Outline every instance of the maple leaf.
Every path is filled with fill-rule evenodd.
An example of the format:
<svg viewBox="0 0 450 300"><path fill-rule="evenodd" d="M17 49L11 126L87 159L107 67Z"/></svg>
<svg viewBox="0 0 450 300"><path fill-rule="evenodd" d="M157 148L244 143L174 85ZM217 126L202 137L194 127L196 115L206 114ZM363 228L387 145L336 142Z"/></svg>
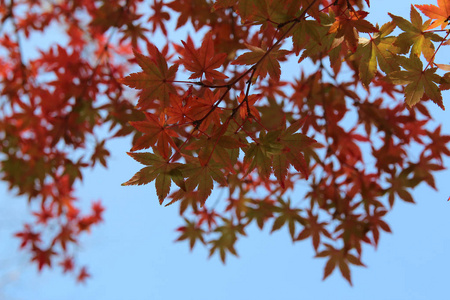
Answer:
<svg viewBox="0 0 450 300"><path fill-rule="evenodd" d="M190 87L183 96L181 96L174 94L170 94L170 106L165 109L165 114L166 112L167 118L166 123L170 125L175 124L182 124L189 123L195 121L195 119L188 118L188 114L190 109L190 103L192 100L192 87Z"/></svg>
<svg viewBox="0 0 450 300"><path fill-rule="evenodd" d="M108 167L107 166L106 158L110 156L110 152L105 148L105 140L104 140L101 142L96 144L94 152L91 157L92 162L92 166L96 166L95 165L98 160L104 167Z"/></svg>
<svg viewBox="0 0 450 300"><path fill-rule="evenodd" d="M280 50L281 45L278 45L270 49L266 50L249 44L245 44L247 48L252 51L245 53L241 55L232 62L233 65L253 65L253 68L256 68L255 75L254 75L256 79L259 75L262 79L268 75L276 80L279 80L281 74L279 61L285 60L285 56L291 51L285 50Z"/></svg>
<svg viewBox="0 0 450 300"><path fill-rule="evenodd" d="M234 172L233 166L235 165L239 151L238 148L246 147L246 144L240 142L240 141L229 135L225 135L220 129L210 137L206 138L201 138L191 143L186 149L192 150L197 149L198 153L198 157L200 162L206 164L209 159L211 159L216 163L221 166L222 166L231 172Z"/></svg>
<svg viewBox="0 0 450 300"><path fill-rule="evenodd" d="M71 242L75 243L76 241L74 238L74 232L70 225L65 224L67 225L62 226L61 229L60 233L54 238L54 243L59 240L61 246L63 250L67 250L66 249L67 242Z"/></svg>
<svg viewBox="0 0 450 300"><path fill-rule="evenodd" d="M360 38L358 47L355 54L357 56L361 55L359 62L359 75L363 84L367 87L374 77L379 66L382 71L386 73L399 70L400 68L395 55L398 51L397 47L393 45L396 39L395 37L387 36L389 34L394 30L396 26L394 22L390 22L383 25L377 33L370 39Z"/></svg>
<svg viewBox="0 0 450 300"><path fill-rule="evenodd" d="M143 72L133 73L120 80L120 82L130 87L137 89L142 89L137 106L142 109L145 109L152 106L154 100L159 100L163 108L169 106L169 93L176 93L176 89L172 84L179 66L176 64L168 68L165 57L153 46L152 57L145 56L133 50L136 59Z"/></svg>
<svg viewBox="0 0 450 300"><path fill-rule="evenodd" d="M441 24L441 29L444 29L448 24L450 16L450 0L437 0L438 6L432 5L415 5L415 7L419 8L423 14L434 20L426 29L432 29L437 27Z"/></svg>
<svg viewBox="0 0 450 300"><path fill-rule="evenodd" d="M29 224L25 224L25 230L21 232L16 233L15 236L21 238L22 240L20 247L23 248L27 246L29 242L32 245L36 245L34 244L41 241L40 237L40 233L33 232L30 225Z"/></svg>
<svg viewBox="0 0 450 300"><path fill-rule="evenodd" d="M292 38L294 50L297 55L299 54L302 49L306 47L311 40L315 41L314 42L322 44L324 35L328 34L328 30L324 27L317 26L319 23L315 20L305 20L296 24L293 30Z"/></svg>
<svg viewBox="0 0 450 300"><path fill-rule="evenodd" d="M428 28L430 21L423 22L421 16L411 4L410 18L412 22L410 22L403 18L389 13L389 14L397 26L404 31L403 33L398 36L395 45L399 47L401 53L407 53L410 47L412 46L411 53L419 57L423 53L424 57L429 61L434 57L435 50L432 41L442 41L441 37L431 32L423 32Z"/></svg>
<svg viewBox="0 0 450 300"><path fill-rule="evenodd" d="M295 18L295 13L299 11L300 5L299 1L288 1L288 3L284 3L283 1L261 0L248 0L246 1L239 1L237 8L237 12L242 19L253 24L262 24L264 28L271 24L279 24L292 19Z"/></svg>
<svg viewBox="0 0 450 300"><path fill-rule="evenodd" d="M236 256L238 255L234 247L234 245L237 240L237 234L245 235L241 224L233 224L233 220L228 220L224 219L224 225L216 227L213 233L219 234L218 238L208 242L212 245L209 256L212 256L217 250L223 263L225 262L226 256L227 251Z"/></svg>
<svg viewBox="0 0 450 300"><path fill-rule="evenodd" d="M181 241L184 240L189 239L189 244L191 251L195 245L198 239L202 244L205 244L205 239L204 241L203 234L206 232L202 229L201 229L197 222L192 222L185 218L184 219L186 225L178 228L177 227L177 231L181 232L181 234L177 239L177 241Z"/></svg>
<svg viewBox="0 0 450 300"><path fill-rule="evenodd" d="M244 209L245 213L245 218L247 218L249 223L255 219L259 229L263 229L265 224L267 220L272 219L276 210L275 200L270 199L267 197L261 200L257 199L249 199L247 204Z"/></svg>
<svg viewBox="0 0 450 300"><path fill-rule="evenodd" d="M295 226L297 222L302 225L306 224L305 220L300 216L301 209L297 208L292 208L290 198L287 202L280 198L279 197L278 202L280 203L280 207L277 207L276 210L279 214L275 220L272 227L271 232L278 230L287 222L288 224L289 232L292 240L295 240Z"/></svg>
<svg viewBox="0 0 450 300"><path fill-rule="evenodd" d="M394 203L396 194L403 200L406 202L415 203L411 195L408 191L409 190L406 189L411 188L412 184L410 179L407 178L409 174L406 172L401 172L398 176L392 175L392 178L390 178L386 181L392 186L385 191L389 194L388 198L390 206L392 207Z"/></svg>
<svg viewBox="0 0 450 300"><path fill-rule="evenodd" d="M65 273L73 270L74 268L74 264L73 257L65 257L67 258L63 258L65 259L58 264L63 268L63 273Z"/></svg>
<svg viewBox="0 0 450 300"><path fill-rule="evenodd" d="M328 52L335 47L337 42L339 43L345 40L344 38L336 39L336 33L329 33L329 26L324 26L319 24L329 24L335 22L335 16L331 11L330 14L320 14L320 20L309 22L306 24L301 24L305 22L299 22L294 29L292 41L293 40L294 51L298 54L301 49L304 49L298 62L302 62L305 58L310 58L314 61L322 60L322 54L320 53ZM320 1L309 0L307 1L313 1L319 5ZM334 61L339 62L336 57L335 57ZM310 32L311 30L311 34L307 34ZM334 58L331 55L330 58Z"/></svg>
<svg viewBox="0 0 450 300"><path fill-rule="evenodd" d="M188 191L192 191L197 187L198 197L198 201L203 205L211 193L213 186L213 180L225 186L227 185L227 181L219 165L210 161L202 163L198 160L194 160L188 157L189 163L183 167L183 174L187 177L186 182L186 188Z"/></svg>
<svg viewBox="0 0 450 300"><path fill-rule="evenodd" d="M326 244L325 245L327 249L320 252L315 257L329 257L325 267L323 279L327 278L333 271L338 265L341 273L346 280L352 285L350 270L348 265L352 264L360 266L365 266L359 258L349 253L347 253L345 249L335 249L332 245Z"/></svg>
<svg viewBox="0 0 450 300"><path fill-rule="evenodd" d="M331 238L330 234L325 227L326 223L324 222L319 222L318 216L313 214L309 209L308 211L308 217L309 218L305 219L306 223L305 227L297 236L296 240L302 240L310 236L312 237L312 241L315 252L318 250L321 240L321 235Z"/></svg>
<svg viewBox="0 0 450 300"><path fill-rule="evenodd" d="M314 19L319 20L320 18L321 9L320 7L322 3L320 2L322 1L310 0L300 0L299 2L303 3L302 4L302 9L306 9L309 8L307 11L308 15L312 16Z"/></svg>
<svg viewBox="0 0 450 300"><path fill-rule="evenodd" d="M210 89L206 89L202 97L196 97L192 99L188 113L189 118L195 122L201 120L200 126L198 127L200 131L204 131L212 124L219 126L221 125L221 121L222 109L216 106L218 100L220 96L220 92L218 89L214 94Z"/></svg>
<svg viewBox="0 0 450 300"><path fill-rule="evenodd" d="M441 108L445 110L442 100L442 95L436 83L440 82L441 77L435 73L438 68L430 68L423 71L423 64L417 56L412 56L409 58L399 57L400 64L407 70L395 71L389 74L389 79L395 84L406 85L405 90L405 100L408 105L412 106L418 103L424 95L428 97Z"/></svg>
<svg viewBox="0 0 450 300"><path fill-rule="evenodd" d="M86 267L82 267L77 277L77 282L83 283L83 281L84 283L89 276L90 278L90 274L87 272L87 268Z"/></svg>
<svg viewBox="0 0 450 300"><path fill-rule="evenodd" d="M38 219L37 223L41 223L45 225L46 225L48 220L53 218L54 216L53 209L53 205L48 206L50 207L46 207L43 205L41 205L41 211L37 212L33 212L33 215L37 217Z"/></svg>
<svg viewBox="0 0 450 300"><path fill-rule="evenodd" d="M144 134L136 140L131 150L131 151L135 151L148 148L154 146L156 143L156 147L163 156L167 158L171 151L171 147L178 150L178 148L172 138L173 137L178 135L175 132L166 126L166 120L164 112L160 114L159 119L153 114L149 113L145 113L147 121L136 121L130 122L131 125Z"/></svg>
<svg viewBox="0 0 450 300"><path fill-rule="evenodd" d="M34 256L32 257L31 261L37 261L39 270L40 272L45 265L46 265L51 268L51 257L57 254L57 253L53 251L52 247L48 248L49 249L43 250L35 246L34 246L32 250L34 252Z"/></svg>
<svg viewBox="0 0 450 300"><path fill-rule="evenodd" d="M335 21L329 29L329 33L336 33L336 39L344 37L347 42L352 49L355 50L357 46L358 34L357 32L366 32L364 33L376 32L379 30L371 24L371 23L364 19L369 13L362 11L350 11L348 16L342 15L337 16Z"/></svg>
<svg viewBox="0 0 450 300"><path fill-rule="evenodd" d="M194 27L196 31L203 27L206 20L208 20L211 15L211 5L209 2L202 0L178 0L167 3L166 5L176 12L181 13L178 17L176 27L177 29L186 24L186 23L190 18L190 25Z"/></svg>
<svg viewBox="0 0 450 300"><path fill-rule="evenodd" d="M316 141L297 131L305 124L306 118L292 123L290 126L277 137L277 141L281 144L282 151L273 156L273 168L274 174L283 188L285 188L285 179L288 173L288 168L292 165L297 171L302 173L308 179L309 173L307 163L304 157L303 152Z"/></svg>
<svg viewBox="0 0 450 300"><path fill-rule="evenodd" d="M97 222L97 218L96 220L95 217L91 216L85 216L79 220L77 225L79 230L79 232L86 231L88 231L89 233L91 225Z"/></svg>
<svg viewBox="0 0 450 300"><path fill-rule="evenodd" d="M228 54L225 53L215 54L214 50L214 46L211 34L207 34L204 38L201 46L199 49L195 49L193 42L189 36L186 42L182 41L184 48L178 50L182 55L179 61L189 71L194 73L190 75L189 79L201 78L204 74L207 82L211 82L215 79L225 79L229 77L214 69L220 68Z"/></svg>
<svg viewBox="0 0 450 300"><path fill-rule="evenodd" d="M260 120L260 114L259 112L254 105L256 104L254 103L260 99L261 99L262 95L259 94L255 95L250 95L247 97L245 93L242 91L238 98L239 103L241 103L245 101L245 104L241 105L240 104L239 111L240 115L243 120L245 120L249 117L252 117L256 119Z"/></svg>
<svg viewBox="0 0 450 300"><path fill-rule="evenodd" d="M153 15L148 18L147 22L148 22L152 24L152 32L156 32L154 31L159 27L165 36L167 36L167 31L164 22L170 19L170 14L166 12L162 11L162 9L164 4L162 0L158 1L159 0L156 0L151 7L151 11L153 11Z"/></svg>
<svg viewBox="0 0 450 300"><path fill-rule="evenodd" d="M433 131L435 132L429 132L428 135L432 142L428 144L425 148L431 152L430 156L435 158L439 160L440 162L444 162L443 161L442 155L450 156L450 150L447 145L450 143L450 136L448 135L443 135L441 132L441 127L440 125Z"/></svg>
<svg viewBox="0 0 450 300"><path fill-rule="evenodd" d="M266 134L265 131L261 131L258 141L250 144L248 148L244 149L245 154L244 159L244 164L249 165L246 174L248 174L256 168L257 168L259 176L264 180L268 179L272 171L272 154L280 154L283 147L281 144L276 142L277 138L280 133L281 132L277 131L270 132Z"/></svg>
<svg viewBox="0 0 450 300"><path fill-rule="evenodd" d="M204 206L202 210L200 210L199 215L200 217L197 223L197 226L201 226L204 222L206 222L208 226L208 230L211 231L212 227L217 224L216 218L220 217L220 215L216 213L214 209L209 210L206 208Z"/></svg>
<svg viewBox="0 0 450 300"><path fill-rule="evenodd" d="M102 217L102 215L105 209L101 203L101 201L99 200L97 201L92 203L91 208L92 209L94 218L99 222L103 220Z"/></svg>
<svg viewBox="0 0 450 300"><path fill-rule="evenodd" d="M156 179L155 184L157 195L161 205L170 191L171 181L175 182L181 189L186 190L183 176L180 170L182 165L179 163L170 163L160 155L151 153L143 152L136 153L130 152L127 154L137 161L147 166L138 171L130 180L122 184L122 186L147 184Z"/></svg>
<svg viewBox="0 0 450 300"><path fill-rule="evenodd" d="M373 238L373 242L375 246L375 248L378 244L380 232L379 228L386 232L391 233L391 230L388 224L384 221L382 219L387 213L389 211L385 210L375 210L369 217L370 230L371 230Z"/></svg>

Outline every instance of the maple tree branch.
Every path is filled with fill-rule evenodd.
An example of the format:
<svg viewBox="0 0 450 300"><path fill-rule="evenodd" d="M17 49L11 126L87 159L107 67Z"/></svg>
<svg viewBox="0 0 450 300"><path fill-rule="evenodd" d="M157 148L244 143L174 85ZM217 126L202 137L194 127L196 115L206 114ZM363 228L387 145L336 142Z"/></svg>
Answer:
<svg viewBox="0 0 450 300"><path fill-rule="evenodd" d="M238 127L235 131L235 133L237 133L241 130L245 133L246 133L248 137L249 137L256 143L258 143L258 141L256 137L252 135L254 134L249 132L243 127L247 119L244 119L242 123L243 124L239 124L235 118L232 118L232 119L238 126Z"/></svg>
<svg viewBox="0 0 450 300"><path fill-rule="evenodd" d="M250 88L252 84L252 80L254 75L256 71L256 67L254 67L252 72L249 79L248 78L247 85L247 89L245 95L245 97L241 103L238 107L242 105L242 102L243 104L245 100L247 111L248 116L252 115L251 114L249 105L248 100L250 89Z"/></svg>
<svg viewBox="0 0 450 300"><path fill-rule="evenodd" d="M425 71L430 66L433 61L434 63L434 59L437 53L441 47L446 41L449 35L450 35L450 31L448 29L446 32L446 35L440 43L435 51L432 56L430 60L424 69Z"/></svg>

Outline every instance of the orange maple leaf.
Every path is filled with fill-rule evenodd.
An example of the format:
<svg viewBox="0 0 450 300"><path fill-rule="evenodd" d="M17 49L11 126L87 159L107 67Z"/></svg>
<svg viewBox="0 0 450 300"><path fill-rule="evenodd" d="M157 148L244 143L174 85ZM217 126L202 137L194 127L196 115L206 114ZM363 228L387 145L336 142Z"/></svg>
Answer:
<svg viewBox="0 0 450 300"><path fill-rule="evenodd" d="M434 20L427 29L437 28L440 24L443 30L446 25L447 27L450 17L450 0L437 0L438 6L432 5L415 5L421 12L430 18Z"/></svg>
<svg viewBox="0 0 450 300"><path fill-rule="evenodd" d="M240 97L239 95L238 100L241 104L244 100L245 101L247 102L240 106L239 111L240 115L242 119L245 119L250 115L259 120L260 120L260 116L259 112L254 105L256 101L260 99L262 95L261 94L251 95L247 97L246 96L244 92L241 92Z"/></svg>

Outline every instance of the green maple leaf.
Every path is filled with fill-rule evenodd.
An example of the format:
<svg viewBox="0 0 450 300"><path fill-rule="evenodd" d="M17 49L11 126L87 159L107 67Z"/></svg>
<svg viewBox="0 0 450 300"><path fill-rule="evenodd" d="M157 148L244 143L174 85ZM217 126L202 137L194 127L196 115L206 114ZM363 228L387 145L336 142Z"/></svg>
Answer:
<svg viewBox="0 0 450 300"><path fill-rule="evenodd" d="M404 32L399 35L395 43L396 46L400 47L402 53L407 53L412 45L411 54L412 55L420 56L423 52L424 57L429 61L432 59L435 51L432 41L442 41L441 37L431 32L425 32L431 23L431 19L424 23L420 15L415 8L411 4L411 9L410 16L411 22L410 22L403 18L389 13L395 24L404 31Z"/></svg>
<svg viewBox="0 0 450 300"><path fill-rule="evenodd" d="M229 220L224 218L222 218L224 225L218 227L213 231L219 235L219 238L209 241L210 246L211 244L210 253L211 257L217 250L223 263L225 263L226 253L228 252L238 257L238 255L234 247L234 245L237 240L237 234L245 235L244 229L242 224L236 224L238 225L233 224L233 220Z"/></svg>
<svg viewBox="0 0 450 300"><path fill-rule="evenodd" d="M371 39L361 38L359 40L359 45L355 54L356 56L360 56L359 63L359 75L362 82L367 88L369 84L374 77L377 71L379 66L382 71L387 74L391 72L401 70L396 59L396 54L400 49L394 45L396 37L386 36L394 30L396 26L394 22L390 22L383 25L377 34L376 32Z"/></svg>
<svg viewBox="0 0 450 300"><path fill-rule="evenodd" d="M360 266L365 266L359 258L349 253L343 249L336 249L331 245L325 244L326 249L318 253L315 257L329 257L325 267L323 279L327 278L333 271L338 266L343 277L352 285L350 269L349 264Z"/></svg>
<svg viewBox="0 0 450 300"><path fill-rule="evenodd" d="M303 153L309 147L316 142L314 139L310 138L305 135L301 133L297 132L303 124L305 120L299 120L291 124L280 136L279 139L283 149L283 154L286 158L287 162L295 168L299 172L301 172L307 179L309 172Z"/></svg>
<svg viewBox="0 0 450 300"><path fill-rule="evenodd" d="M320 20L312 21L310 20L297 23L294 28L292 42L293 40L294 51L298 54L300 50L304 49L298 62L300 62L307 58L311 58L314 62L321 59L321 53L326 53L331 50L338 39L336 39L336 33L329 33L329 29L335 18L334 12L330 11L329 14L320 13ZM332 57L330 57L332 65L334 63ZM330 24L330 26L324 25L326 24Z"/></svg>
<svg viewBox="0 0 450 300"><path fill-rule="evenodd" d="M306 221L299 214L303 211L298 208L292 208L290 198L287 202L280 198L278 200L279 204L280 202L280 207L276 206L276 210L279 215L275 220L273 224L271 232L278 230L283 227L288 222L289 233L293 241L295 238L295 227L296 223L300 223L301 225L305 225Z"/></svg>
<svg viewBox="0 0 450 300"><path fill-rule="evenodd" d="M298 12L300 4L296 1L287 4L282 1L262 0L248 0L244 1L239 1L238 8L238 12L243 19L252 22L252 24L262 24L264 28L267 25L269 20L274 23L278 24L291 19L294 17L295 12ZM290 10L286 9L286 5L290 5Z"/></svg>
<svg viewBox="0 0 450 300"><path fill-rule="evenodd" d="M429 98L440 107L445 110L442 100L443 101L441 92L437 84L441 82L441 77L435 73L438 68L430 68L423 71L423 65L420 59L415 56L409 58L401 57L398 58L402 66L405 70L393 72L389 74L389 79L395 84L406 85L405 90L405 101L410 107L416 104L425 96Z"/></svg>
<svg viewBox="0 0 450 300"><path fill-rule="evenodd" d="M198 196L202 206L211 193L214 185L213 182L214 181L225 186L227 185L227 181L219 165L210 161L203 164L198 160L188 157L186 158L189 163L184 166L183 171L184 176L187 177L186 182L186 190L191 191L197 189Z"/></svg>
<svg viewBox="0 0 450 300"><path fill-rule="evenodd" d="M322 26L315 20L306 20L297 23L293 29L292 38L294 50L297 55L301 52L300 51L308 46L308 43L313 42L317 44L322 43L323 39L328 33L328 27Z"/></svg>
<svg viewBox="0 0 450 300"><path fill-rule="evenodd" d="M201 138L191 143L186 149L196 149L198 152L198 157L201 163L206 163L210 159L222 167L227 169L231 172L233 172L233 167L237 160L240 147L244 147L247 145L240 142L232 136L226 135L220 135L220 131L219 133L209 138Z"/></svg>
<svg viewBox="0 0 450 300"><path fill-rule="evenodd" d="M274 154L281 154L282 145L276 141L280 133L279 131L273 131L266 134L264 131L260 131L259 141L256 143L251 143L248 148L245 149L244 163L248 165L248 169L246 173L247 175L256 168L257 168L259 176L263 179L267 179L272 172L272 158Z"/></svg>
<svg viewBox="0 0 450 300"><path fill-rule="evenodd" d="M130 152L128 154L134 159L142 164L147 166L138 171L130 180L122 184L122 186L147 184L155 180L155 185L160 204L162 204L170 191L171 181L175 182L181 189L186 190L183 176L180 170L182 164L178 163L170 163L161 156L156 154L145 152L136 153Z"/></svg>
<svg viewBox="0 0 450 300"><path fill-rule="evenodd" d="M177 231L181 232L181 234L176 241L189 240L189 245L191 250L192 250L198 240L203 244L205 244L205 240L204 240L203 236L206 232L198 226L196 222L192 222L185 218L184 218L186 225L178 228Z"/></svg>

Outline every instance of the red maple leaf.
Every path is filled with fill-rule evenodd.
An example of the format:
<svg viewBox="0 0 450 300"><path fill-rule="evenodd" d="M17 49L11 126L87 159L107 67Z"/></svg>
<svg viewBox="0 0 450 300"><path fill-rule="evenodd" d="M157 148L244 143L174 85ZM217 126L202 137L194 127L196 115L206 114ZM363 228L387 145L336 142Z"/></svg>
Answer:
<svg viewBox="0 0 450 300"><path fill-rule="evenodd" d="M224 79L229 77L214 69L220 68L228 54L225 53L215 54L213 41L212 40L211 34L207 34L204 39L200 48L196 50L191 38L189 36L186 42L182 41L184 49L179 48L178 51L182 54L182 58L180 58L180 62L184 65L187 70L193 72L189 78L191 79L200 78L205 74L206 81L211 82L215 79Z"/></svg>
<svg viewBox="0 0 450 300"><path fill-rule="evenodd" d="M244 103L240 106L239 111L241 118L245 120L246 118L250 116L255 118L259 120L260 116L259 112L254 105L256 101L260 99L262 96L261 94L251 95L247 97L246 96L244 92L241 92L240 97L239 95L238 100L241 104L244 100L246 102Z"/></svg>
<svg viewBox="0 0 450 300"><path fill-rule="evenodd" d="M69 225L64 225L66 226L61 226L61 230L59 234L55 237L54 242L58 241L59 240L61 246L64 251L66 250L66 246L67 242L71 242L76 243L76 241L74 237L75 232L74 231Z"/></svg>
<svg viewBox="0 0 450 300"><path fill-rule="evenodd" d="M93 202L91 207L93 212L93 214L94 218L98 221L97 222L104 220L102 218L102 214L105 209L102 205L100 200L96 202Z"/></svg>
<svg viewBox="0 0 450 300"><path fill-rule="evenodd" d="M63 269L63 273L65 273L73 270L74 266L73 258L71 257L66 257L64 260L59 263L59 264Z"/></svg>
<svg viewBox="0 0 450 300"><path fill-rule="evenodd" d="M163 1L160 1L156 0L152 6L151 7L152 12L153 10L153 15L149 17L147 21L151 23L152 25L152 32L156 32L154 31L159 27L165 36L167 36L167 32L164 21L165 22L170 19L170 16L168 12L162 11L163 5L164 5Z"/></svg>
<svg viewBox="0 0 450 300"><path fill-rule="evenodd" d="M87 271L86 267L82 267L77 277L77 282L83 283L83 281L84 283L89 276L90 278L90 274Z"/></svg>
<svg viewBox="0 0 450 300"><path fill-rule="evenodd" d="M52 247L51 247L46 250L42 250L42 249L35 246L34 246L32 250L34 252L34 256L32 257L31 261L37 261L39 270L40 272L45 265L51 267L51 258L52 256L57 254L58 253L54 252Z"/></svg>
<svg viewBox="0 0 450 300"><path fill-rule="evenodd" d="M170 152L169 148L171 146L177 149L176 145L172 139L172 136L177 136L174 131L165 126L165 114L162 113L159 117L159 119L154 115L150 113L145 113L147 120L145 121L140 121L130 122L131 125L144 134L144 135L137 139L131 151L134 151L144 149L151 147L155 145L163 157L168 157Z"/></svg>
<svg viewBox="0 0 450 300"><path fill-rule="evenodd" d="M175 124L183 124L191 122L196 120L188 118L188 112L190 109L189 105L192 98L192 87L190 87L183 96L181 96L174 94L170 94L170 106L166 108L165 112L167 116L166 123L170 125Z"/></svg>
<svg viewBox="0 0 450 300"><path fill-rule="evenodd" d="M142 89L139 99L138 106L143 109L151 107L156 99L160 101L161 105L165 107L169 106L169 93L176 93L175 87L172 84L178 69L178 65L173 65L169 69L165 57L154 47L150 49L152 57L148 57L134 51L138 64L143 70L143 72L133 73L121 80L121 83L136 89Z"/></svg>
<svg viewBox="0 0 450 300"><path fill-rule="evenodd" d="M195 121L202 120L200 127L199 126L200 131L204 131L208 128L211 123L213 123L219 127L221 123L220 118L222 112L221 108L215 106L220 96L220 91L216 91L214 94L211 90L207 89L204 94L201 98L196 97L192 103L189 112L189 117Z"/></svg>
<svg viewBox="0 0 450 300"><path fill-rule="evenodd" d="M37 242L41 241L40 240L40 233L33 232L31 229L31 227L29 224L25 224L25 230L21 232L16 233L15 236L21 238L22 240L22 244L21 242L20 248L24 248L28 243L31 243L33 245Z"/></svg>

